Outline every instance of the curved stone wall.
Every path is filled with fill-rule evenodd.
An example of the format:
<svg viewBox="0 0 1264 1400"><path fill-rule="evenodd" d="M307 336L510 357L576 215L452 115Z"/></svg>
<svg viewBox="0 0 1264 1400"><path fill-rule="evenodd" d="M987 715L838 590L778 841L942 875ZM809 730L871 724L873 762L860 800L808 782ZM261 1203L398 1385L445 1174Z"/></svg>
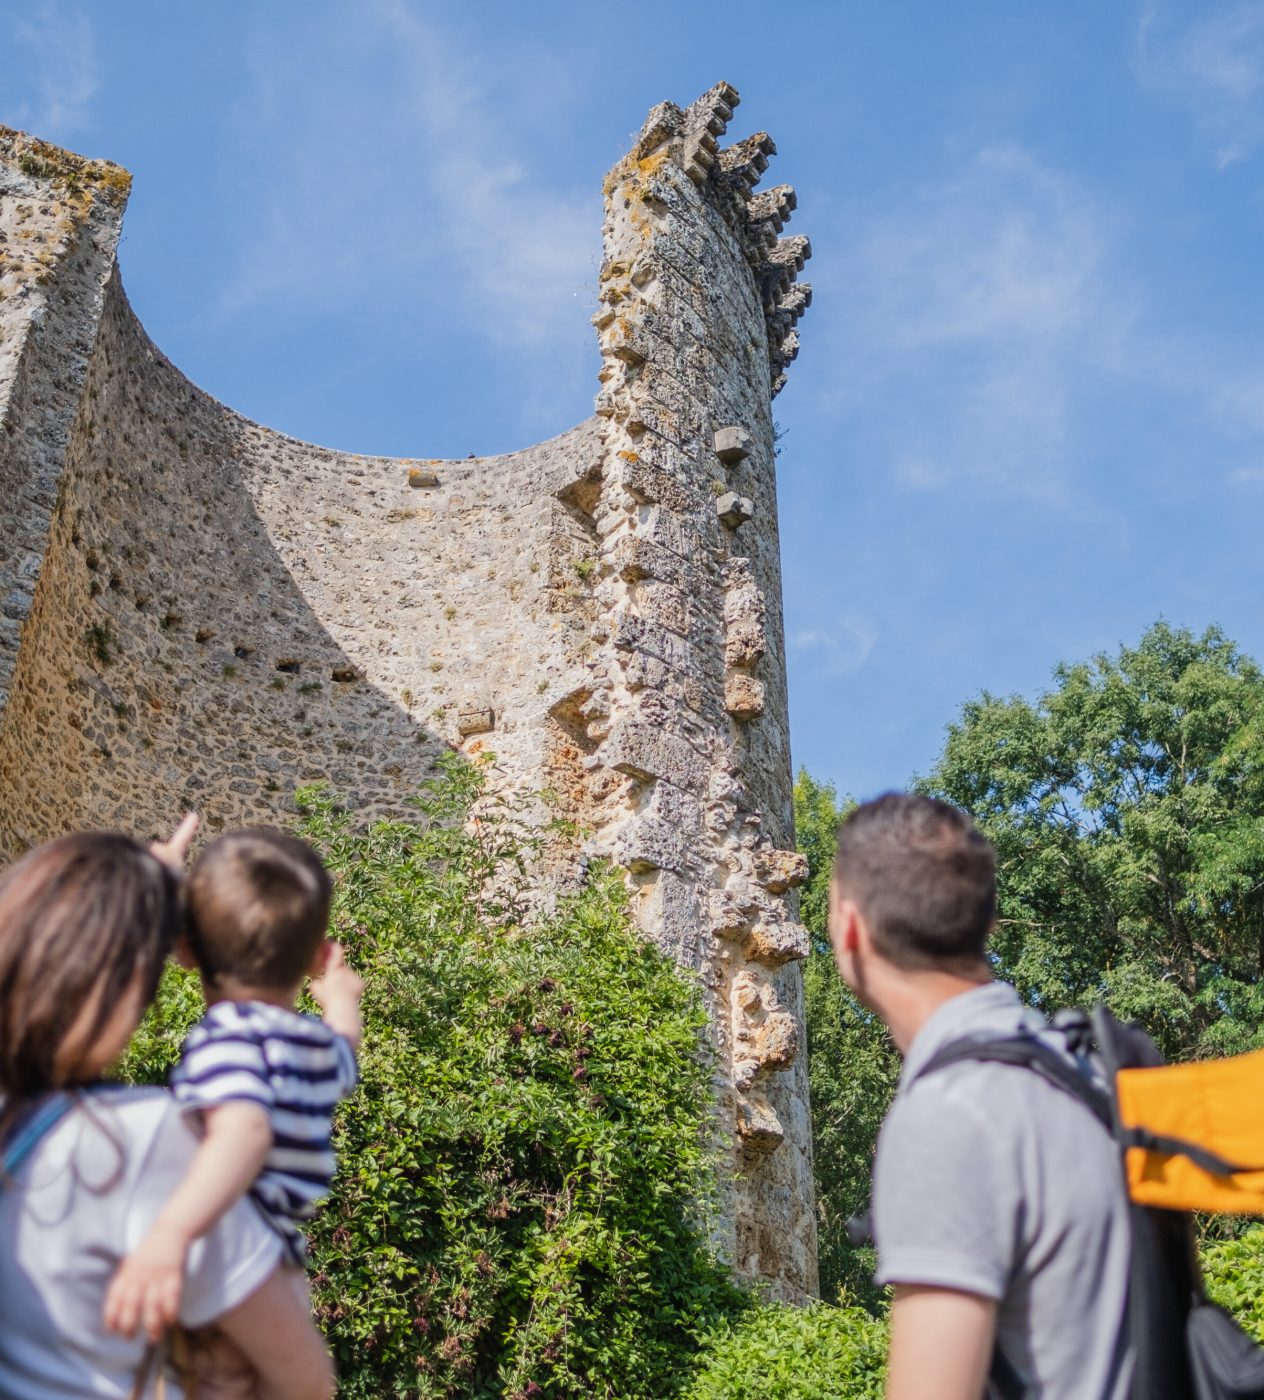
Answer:
<svg viewBox="0 0 1264 1400"><path fill-rule="evenodd" d="M608 176L598 330L603 360L595 417L555 440L503 457L454 461L372 459L314 447L248 422L193 387L150 342L128 306L113 262L127 176L0 129L0 600L0 847L11 853L73 826L158 831L195 805L209 829L287 817L296 785L323 780L366 816L397 811L444 751L495 752L494 782L520 788L551 787L585 836L585 847L555 851L542 881L574 879L586 855L608 856L626 868L639 925L703 983L718 1045L717 1110L729 1142L722 1241L741 1269L792 1299L816 1292L815 1233L799 960L807 950L791 892L804 873L793 842L771 398L783 382L809 289L795 285L807 240L778 237L795 201L788 187L752 193L774 147L765 134L719 149L737 94L723 83L688 108L656 107L634 149Z"/></svg>

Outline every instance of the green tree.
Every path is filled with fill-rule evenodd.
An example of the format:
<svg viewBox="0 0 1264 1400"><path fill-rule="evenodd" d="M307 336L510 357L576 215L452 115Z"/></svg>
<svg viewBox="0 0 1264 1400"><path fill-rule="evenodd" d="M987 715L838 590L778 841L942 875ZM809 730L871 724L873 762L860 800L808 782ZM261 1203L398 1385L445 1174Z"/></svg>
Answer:
<svg viewBox="0 0 1264 1400"><path fill-rule="evenodd" d="M1235 1052L1263 1043L1264 995L1264 675L1217 627L1200 636L1159 622L1135 646L1055 670L1055 686L1034 702L985 694L966 704L950 728L942 758L921 787L967 809L997 847L1000 897L998 929L992 943L999 969L1032 1004L1050 1009L1104 1000L1121 1016L1142 1022L1171 1058Z"/></svg>
<svg viewBox="0 0 1264 1400"><path fill-rule="evenodd" d="M800 914L812 937L812 947L804 967L808 1057L818 1210L819 1253L822 1296L857 1302L877 1312L882 1306L882 1292L871 1282L875 1261L872 1249L854 1249L843 1232L848 1218L867 1204L874 1146L898 1076L900 1062L882 1024L852 997L836 972L827 934L828 891L839 822L854 803L840 804L834 787L817 782L801 769L793 788L798 849L808 857L809 877L800 892Z"/></svg>

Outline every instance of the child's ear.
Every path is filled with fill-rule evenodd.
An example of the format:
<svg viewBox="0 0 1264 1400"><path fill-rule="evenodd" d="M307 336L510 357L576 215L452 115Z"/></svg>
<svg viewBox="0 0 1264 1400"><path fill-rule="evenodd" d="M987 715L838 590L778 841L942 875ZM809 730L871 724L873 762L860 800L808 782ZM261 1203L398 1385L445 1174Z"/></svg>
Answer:
<svg viewBox="0 0 1264 1400"><path fill-rule="evenodd" d="M325 938L318 947L309 970L309 976L313 979L318 979L323 976L328 966L334 941Z"/></svg>
<svg viewBox="0 0 1264 1400"><path fill-rule="evenodd" d="M189 971L197 970L197 964L187 936L181 935L177 939L171 954L172 960L179 966Z"/></svg>

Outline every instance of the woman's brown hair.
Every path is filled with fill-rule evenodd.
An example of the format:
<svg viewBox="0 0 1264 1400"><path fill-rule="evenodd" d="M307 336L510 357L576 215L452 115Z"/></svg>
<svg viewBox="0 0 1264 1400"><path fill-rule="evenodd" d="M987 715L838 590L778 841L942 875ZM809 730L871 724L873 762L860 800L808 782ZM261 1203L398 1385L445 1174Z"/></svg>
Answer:
<svg viewBox="0 0 1264 1400"><path fill-rule="evenodd" d="M146 1005L152 997L179 928L180 895L176 876L141 844L121 834L83 833L63 837L29 852L0 876L0 1090L11 1108L21 1099L80 1082L82 1065L59 1063L59 1052L71 1027L76 1027L76 1042L88 1048L103 1031L123 999L139 985Z"/></svg>

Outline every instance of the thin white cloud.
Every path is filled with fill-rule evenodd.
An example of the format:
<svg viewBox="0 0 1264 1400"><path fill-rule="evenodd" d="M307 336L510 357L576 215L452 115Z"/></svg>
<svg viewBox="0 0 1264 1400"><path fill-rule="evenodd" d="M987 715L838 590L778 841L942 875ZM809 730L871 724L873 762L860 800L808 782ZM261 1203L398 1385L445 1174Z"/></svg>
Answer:
<svg viewBox="0 0 1264 1400"><path fill-rule="evenodd" d="M913 190L894 190L860 225L831 271L836 293L845 288L834 326L846 396L842 408L872 417L876 404L888 407L877 435L897 480L911 490L931 490L969 479L1018 495L1060 499L1066 489L1062 468L1072 422L1071 403L1081 363L1109 356L1134 314L1109 266L1116 221L1073 181L1015 145L996 145L978 152L958 171Z"/></svg>
<svg viewBox="0 0 1264 1400"><path fill-rule="evenodd" d="M62 142L87 126L90 107L98 89L98 67L95 41L90 17L83 6L63 4L55 0L36 0L17 11L0 12L0 31L7 29L11 43L21 56L14 52L9 59L10 80L24 95L13 108L5 109L5 121L45 139Z"/></svg>
<svg viewBox="0 0 1264 1400"><path fill-rule="evenodd" d="M853 619L838 618L825 625L804 627L793 630L788 637L789 650L802 655L804 665L832 676L850 675L859 671L867 662L878 640L876 632Z"/></svg>
<svg viewBox="0 0 1264 1400"><path fill-rule="evenodd" d="M1264 140L1264 4L1258 0L1229 6L1196 7L1191 15L1177 13L1171 3L1161 4L1154 0L1145 7L1138 26L1134 72L1143 86L1184 104L1211 143L1216 166L1223 169L1249 158Z"/></svg>
<svg viewBox="0 0 1264 1400"><path fill-rule="evenodd" d="M222 291L223 313L372 310L405 298L427 309L417 333L443 336L445 320L458 316L494 342L537 354L556 351L570 357L587 353L593 336L588 325L600 256L600 197L596 179L563 189L548 181L530 146L532 103L554 101L553 95L532 98L535 81L525 82L481 52L476 61L426 8L393 0L376 0L353 7L333 7L322 21L295 28L260 18L253 35L251 92L237 123L237 140L245 151L265 149L274 157L255 176L259 225Z"/></svg>

